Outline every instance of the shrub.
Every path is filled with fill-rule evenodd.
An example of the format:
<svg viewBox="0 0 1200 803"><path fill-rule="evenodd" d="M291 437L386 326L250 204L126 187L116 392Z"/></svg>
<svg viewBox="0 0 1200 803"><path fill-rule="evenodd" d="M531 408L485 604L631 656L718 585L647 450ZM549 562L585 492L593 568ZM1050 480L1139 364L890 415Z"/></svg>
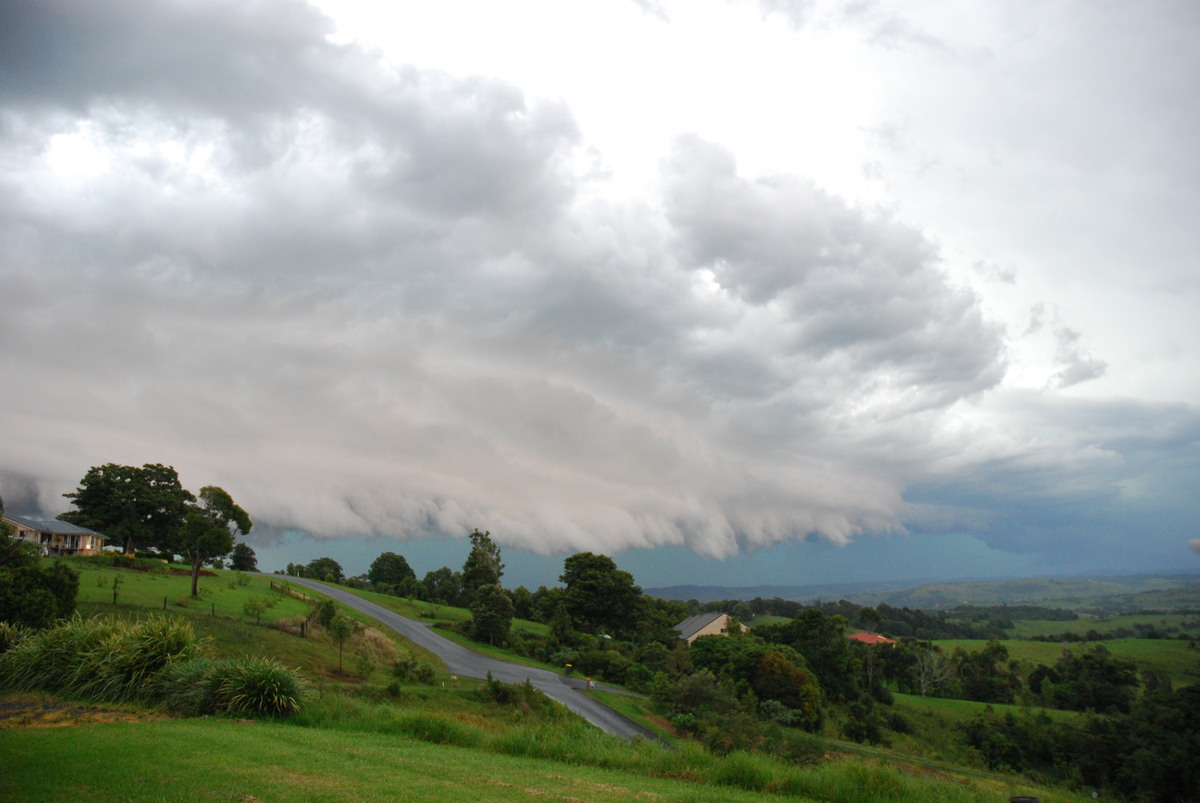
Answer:
<svg viewBox="0 0 1200 803"><path fill-rule="evenodd" d="M406 654L393 664L392 675L401 680L412 681L428 684L433 683L436 678L435 669L410 654Z"/></svg>
<svg viewBox="0 0 1200 803"><path fill-rule="evenodd" d="M182 620L166 618L151 618L141 622L131 623L121 621L98 643L81 655L74 669L69 687L76 693L89 698L114 701L136 699L147 695L146 687L156 675L173 662L186 661L200 656L200 644L190 623Z"/></svg>
<svg viewBox="0 0 1200 803"><path fill-rule="evenodd" d="M30 634L0 656L0 687L26 691L40 690L113 701L145 698L154 677L170 663L199 656L200 645L189 623L170 619L152 618L139 622L99 619L84 620L77 617L46 630Z"/></svg>
<svg viewBox="0 0 1200 803"><path fill-rule="evenodd" d="M218 709L224 712L284 716L297 713L308 696L308 689L296 673L271 659L252 657L222 662L215 673L221 677L216 692Z"/></svg>

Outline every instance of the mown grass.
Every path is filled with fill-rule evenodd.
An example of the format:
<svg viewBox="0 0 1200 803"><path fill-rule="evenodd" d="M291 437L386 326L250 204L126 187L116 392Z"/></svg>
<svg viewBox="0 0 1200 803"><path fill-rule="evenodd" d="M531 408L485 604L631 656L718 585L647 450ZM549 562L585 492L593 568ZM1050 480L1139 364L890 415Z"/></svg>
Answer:
<svg viewBox="0 0 1200 803"><path fill-rule="evenodd" d="M1185 641L1169 639L1115 639L1099 642L1079 642L1064 644L1049 642L1022 640L1004 640L1000 642L1008 649L1010 659L1053 666L1067 648L1077 655L1097 644L1103 644L1114 657L1133 661L1139 669L1156 669L1167 673L1174 685L1179 686L1200 682L1200 650L1193 648ZM947 654L958 646L969 652L983 649L987 642L978 640L942 640L936 642Z"/></svg>
<svg viewBox="0 0 1200 803"><path fill-rule="evenodd" d="M929 715L942 724L960 724L970 721L990 707L995 712L999 714L1011 713L1017 715L1029 712L1043 712L1056 721L1075 723L1081 722L1087 715L1079 712L1037 708L1031 708L1015 704L985 703L964 700L926 697L893 692L893 709L906 716Z"/></svg>
<svg viewBox="0 0 1200 803"><path fill-rule="evenodd" d="M308 614L314 603L273 591L269 584L284 582L284 578L273 578L224 570L214 570L216 577L201 577L198 588L199 598L190 597L190 574L170 574L170 569L183 570L182 566L161 564L155 570L143 571L103 565L99 560L87 558L67 559L67 564L80 573L78 602L113 605L115 584L117 607L200 613L243 619L254 619L244 611L245 604L255 598L267 598L275 604L261 614L264 623ZM316 599L324 599L319 593L296 587L297 592Z"/></svg>
<svg viewBox="0 0 1200 803"><path fill-rule="evenodd" d="M508 735L504 753L418 740L406 736L303 728L269 722L245 724L227 720L177 720L0 731L0 749L5 757L5 771L0 778L0 798L18 800L156 801L166 799L282 800L442 800L463 798L481 801L526 800L543 797L595 801L647 798L661 801L760 800L767 794L803 801L934 801L982 803L1016 794L1033 794L1050 803L1081 799L1030 786L996 783L965 784L937 777L920 777L874 762L838 762L811 768L788 768L754 755L737 754L718 761L693 746L672 752L648 745L597 744L582 731L577 746L538 739L536 734ZM610 766L542 758L530 754L545 748L609 759ZM70 761L47 762L46 756L70 755Z"/></svg>

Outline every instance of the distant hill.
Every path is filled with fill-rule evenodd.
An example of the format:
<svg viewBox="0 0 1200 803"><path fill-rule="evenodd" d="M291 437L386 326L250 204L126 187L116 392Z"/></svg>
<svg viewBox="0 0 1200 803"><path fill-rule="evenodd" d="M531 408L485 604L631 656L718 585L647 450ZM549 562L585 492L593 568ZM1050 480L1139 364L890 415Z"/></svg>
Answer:
<svg viewBox="0 0 1200 803"><path fill-rule="evenodd" d="M802 602L848 598L853 594L876 593L912 588L912 581L882 581L803 585L768 585L741 587L734 587L699 585L679 585L657 588L644 588L645 593L662 599L683 601L694 599L702 603L727 599L749 600L759 597L765 599L778 598Z"/></svg>
<svg viewBox="0 0 1200 803"><path fill-rule="evenodd" d="M857 604L875 606L881 604L925 610L941 610L964 604L980 605L1027 604L1102 612L1115 612L1154 609L1163 610L1200 609L1200 572L1175 574L1058 578L1014 578L998 580L946 582L919 584L908 582L870 582L812 585L771 585L740 587L682 585L644 590L649 594L665 599L709 601L734 599L742 600L779 598L801 602L848 600Z"/></svg>

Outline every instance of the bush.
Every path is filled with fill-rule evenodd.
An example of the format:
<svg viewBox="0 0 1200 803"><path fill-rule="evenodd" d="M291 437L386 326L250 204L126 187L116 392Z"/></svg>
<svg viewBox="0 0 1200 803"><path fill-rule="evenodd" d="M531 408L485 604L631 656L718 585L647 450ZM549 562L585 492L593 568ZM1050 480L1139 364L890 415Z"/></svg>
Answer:
<svg viewBox="0 0 1200 803"><path fill-rule="evenodd" d="M217 702L219 710L234 713L256 714L285 716L297 713L308 696L308 690L297 674L272 659L253 657L223 662L219 667L220 682L217 688Z"/></svg>
<svg viewBox="0 0 1200 803"><path fill-rule="evenodd" d="M39 690L113 701L140 699L147 697L150 681L171 662L199 656L200 645L189 623L170 619L152 618L138 622L100 619L83 620L77 617L47 630L32 633L0 656L0 687L25 691Z"/></svg>
<svg viewBox="0 0 1200 803"><path fill-rule="evenodd" d="M199 656L200 644L190 623L181 620L165 618L152 618L132 624L122 621L95 646L82 655L74 670L71 687L74 692L88 698L115 701L137 699L146 696L146 686L170 663L189 660Z"/></svg>
<svg viewBox="0 0 1200 803"><path fill-rule="evenodd" d="M393 664L392 672L393 676L401 680L418 682L419 683L432 684L436 678L435 669L408 653Z"/></svg>
<svg viewBox="0 0 1200 803"><path fill-rule="evenodd" d="M297 713L309 696L308 688L295 672L270 659L254 657L215 661L203 658L174 664L163 674L156 686L157 696L175 713L193 716L224 713L277 716L285 716Z"/></svg>

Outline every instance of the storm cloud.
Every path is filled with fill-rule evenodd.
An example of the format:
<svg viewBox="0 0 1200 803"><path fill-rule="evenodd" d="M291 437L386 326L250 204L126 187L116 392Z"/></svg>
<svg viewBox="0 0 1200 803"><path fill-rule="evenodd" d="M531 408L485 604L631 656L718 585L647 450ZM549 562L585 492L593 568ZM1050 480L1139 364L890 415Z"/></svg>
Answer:
<svg viewBox="0 0 1200 803"><path fill-rule="evenodd" d="M1058 400L1049 394L1105 375L1106 364L1074 327L1054 328L1058 369L1042 394L1005 390L1011 332L990 314L978 290L952 277L936 237L885 207L851 201L796 173L748 174L731 147L684 130L663 155L652 196L614 195L594 171L584 132L567 100L535 97L505 80L396 64L359 45L334 43L330 19L295 1L8 4L0 28L0 345L0 490L9 504L54 514L90 464L169 462L188 486L221 484L251 512L262 533L301 530L322 538L374 535L410 538L488 527L501 543L541 553L681 545L710 558L813 536L836 542L911 529L968 528L1001 549L1071 551L1099 538L1095 511L1115 506L1124 526L1166 492L1165 510L1180 519L1193 503L1156 481L1195 476L1198 429L1194 407L1124 399Z"/></svg>

